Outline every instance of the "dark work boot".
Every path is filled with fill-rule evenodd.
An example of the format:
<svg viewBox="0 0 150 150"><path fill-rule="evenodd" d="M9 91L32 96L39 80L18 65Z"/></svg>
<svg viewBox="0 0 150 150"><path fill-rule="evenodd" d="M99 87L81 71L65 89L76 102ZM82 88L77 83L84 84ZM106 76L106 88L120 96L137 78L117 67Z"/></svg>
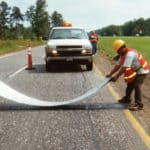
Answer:
<svg viewBox="0 0 150 150"><path fill-rule="evenodd" d="M130 106L129 107L128 109L132 111L143 110L143 108L144 106L136 103Z"/></svg>
<svg viewBox="0 0 150 150"><path fill-rule="evenodd" d="M126 104L130 104L131 103L131 99L126 98L126 96L125 96L117 101L120 103Z"/></svg>

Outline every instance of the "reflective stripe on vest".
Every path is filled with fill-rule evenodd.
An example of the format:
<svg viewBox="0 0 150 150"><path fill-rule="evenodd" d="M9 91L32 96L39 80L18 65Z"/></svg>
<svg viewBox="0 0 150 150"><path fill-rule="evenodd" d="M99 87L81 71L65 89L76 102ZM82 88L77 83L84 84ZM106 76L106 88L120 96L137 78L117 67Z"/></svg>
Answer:
<svg viewBox="0 0 150 150"><path fill-rule="evenodd" d="M93 38L92 40L91 38L91 42L97 42L98 41L97 38Z"/></svg>
<svg viewBox="0 0 150 150"><path fill-rule="evenodd" d="M136 73L132 68L126 68L126 69L124 73L124 78L125 82L130 83L131 82L135 79Z"/></svg>
<svg viewBox="0 0 150 150"><path fill-rule="evenodd" d="M123 66L125 59L125 58L128 52L132 51L136 53L137 53L138 59L139 62L142 67L142 68L147 69L148 69L149 71L150 67L147 62L140 53L135 50L134 50L131 48L126 48L126 50L127 50L125 55L121 57L121 63Z"/></svg>
<svg viewBox="0 0 150 150"><path fill-rule="evenodd" d="M139 52L138 54L138 58L139 62L144 69L149 69L150 68L147 62Z"/></svg>
<svg viewBox="0 0 150 150"><path fill-rule="evenodd" d="M96 33L91 34L91 35L90 39L91 37L91 42L98 42L98 37Z"/></svg>
<svg viewBox="0 0 150 150"><path fill-rule="evenodd" d="M125 49L127 50L124 56L121 57L121 63L123 66L125 59L125 58L128 52L133 51L136 53L137 53L139 64L140 62L141 67L145 69L149 69L150 68L147 62L140 53L135 50L134 50L130 48ZM136 74L136 71L131 68L126 68L126 70L124 72L124 80L128 83L132 82L135 78Z"/></svg>

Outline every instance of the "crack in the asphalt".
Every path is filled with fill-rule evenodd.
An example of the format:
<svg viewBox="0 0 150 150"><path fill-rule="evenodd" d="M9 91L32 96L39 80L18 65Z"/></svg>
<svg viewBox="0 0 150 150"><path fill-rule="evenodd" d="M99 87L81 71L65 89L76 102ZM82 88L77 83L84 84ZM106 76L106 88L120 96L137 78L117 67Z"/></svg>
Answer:
<svg viewBox="0 0 150 150"><path fill-rule="evenodd" d="M100 144L97 140L96 141L97 137L93 123L91 113L90 115L90 110L88 110L88 121L91 128L92 133L92 137L94 144L96 150L100 150L100 146L98 145Z"/></svg>
<svg viewBox="0 0 150 150"><path fill-rule="evenodd" d="M88 121L91 129L92 135L92 139L96 150L99 150L100 149L99 144L100 143L96 140L96 138L97 140L96 135L93 124L90 112L89 108L87 111L88 113ZM82 75L84 80L83 83L83 87L82 85L83 89L84 93L87 89L86 84L86 78L83 72L81 72Z"/></svg>
<svg viewBox="0 0 150 150"><path fill-rule="evenodd" d="M82 70L81 74L83 78L83 80L82 84L83 82L82 86L83 92L86 92L87 91L86 84L86 78Z"/></svg>

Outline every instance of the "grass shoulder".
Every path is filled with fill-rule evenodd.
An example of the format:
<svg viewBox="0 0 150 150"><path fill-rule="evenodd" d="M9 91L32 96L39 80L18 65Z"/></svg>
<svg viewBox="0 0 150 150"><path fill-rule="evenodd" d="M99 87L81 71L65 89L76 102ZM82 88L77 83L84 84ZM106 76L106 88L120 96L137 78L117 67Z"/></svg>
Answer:
<svg viewBox="0 0 150 150"><path fill-rule="evenodd" d="M131 47L141 52L142 54L148 61L150 64L150 44L149 46L150 41L150 37L144 37L146 36L140 37L121 37L116 36L114 37L101 37L99 38L98 49L99 49L105 53L109 56L112 57L116 55L116 53L114 52L112 47L114 40L119 39L121 39L125 41L127 46L130 47Z"/></svg>
<svg viewBox="0 0 150 150"><path fill-rule="evenodd" d="M0 55L16 51L19 51L27 48L29 42L31 42L32 47L40 45L44 45L46 42L47 41L39 40L32 40L32 41L28 39L24 40L23 39L19 39L17 40L0 40Z"/></svg>

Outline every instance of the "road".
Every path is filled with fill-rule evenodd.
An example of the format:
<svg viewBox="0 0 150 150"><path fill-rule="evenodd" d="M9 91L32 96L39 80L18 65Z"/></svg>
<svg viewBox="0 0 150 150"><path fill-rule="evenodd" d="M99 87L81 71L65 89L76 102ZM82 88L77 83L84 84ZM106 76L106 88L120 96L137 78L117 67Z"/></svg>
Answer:
<svg viewBox="0 0 150 150"><path fill-rule="evenodd" d="M74 106L54 108L46 107L35 107L25 106L6 99L0 96L0 150L53 150L101 150L99 149L108 150L147 150L148 148L144 141L133 127L130 121L126 117L123 111L125 108L121 105L117 104L115 99L112 95L107 86L104 86L101 90L79 104ZM93 71L86 71L84 66L73 65L73 66L68 65L67 68L64 66L56 66L49 72L45 72L44 53L44 47L32 48L33 62L35 70L25 70L27 62L27 51L23 51L3 56L0 57L0 80L19 92L34 98L50 101L63 101L75 98L83 94L88 90L92 88L104 78L102 76L95 67Z"/></svg>

